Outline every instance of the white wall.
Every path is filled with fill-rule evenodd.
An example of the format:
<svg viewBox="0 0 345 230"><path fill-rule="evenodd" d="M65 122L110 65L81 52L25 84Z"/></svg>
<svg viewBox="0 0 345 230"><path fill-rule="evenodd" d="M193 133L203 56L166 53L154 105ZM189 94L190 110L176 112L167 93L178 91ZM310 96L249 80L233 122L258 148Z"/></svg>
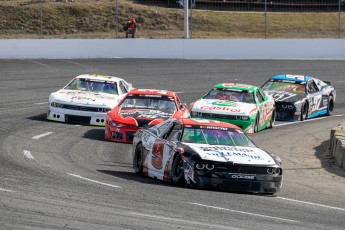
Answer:
<svg viewBox="0 0 345 230"><path fill-rule="evenodd" d="M345 39L11 39L7 40L0 40L0 58L35 58L58 59L62 58L66 59L79 58L163 58L186 59L345 59Z"/></svg>

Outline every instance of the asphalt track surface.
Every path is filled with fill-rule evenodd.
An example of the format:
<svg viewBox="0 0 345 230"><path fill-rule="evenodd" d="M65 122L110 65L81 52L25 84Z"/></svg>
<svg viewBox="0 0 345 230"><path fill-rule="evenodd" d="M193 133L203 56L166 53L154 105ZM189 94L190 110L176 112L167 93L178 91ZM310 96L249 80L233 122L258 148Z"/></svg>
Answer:
<svg viewBox="0 0 345 230"><path fill-rule="evenodd" d="M345 61L329 60L323 61L305 60L199 60L92 59L88 60L0 60L0 123L0 229L345 229L345 172L337 167L328 152L330 129L345 121ZM104 140L104 128L51 122L45 119L49 94L64 86L73 77L83 73L98 73L122 77L138 88L153 88L177 91L183 101L189 103L199 98L214 84L222 82L237 82L260 85L273 75L283 73L314 75L322 79L331 81L337 90L337 95L334 116L295 123L276 122L276 127L250 136L262 148L280 156L283 162L284 174L283 190L277 196L271 196L192 189L176 186L153 179L137 176L132 172L131 145L111 143Z"/></svg>

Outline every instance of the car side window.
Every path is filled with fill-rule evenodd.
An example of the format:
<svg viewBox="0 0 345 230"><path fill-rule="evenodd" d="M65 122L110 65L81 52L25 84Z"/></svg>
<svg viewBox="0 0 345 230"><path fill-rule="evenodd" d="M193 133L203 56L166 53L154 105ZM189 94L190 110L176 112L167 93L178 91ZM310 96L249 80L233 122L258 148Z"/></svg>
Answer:
<svg viewBox="0 0 345 230"><path fill-rule="evenodd" d="M258 102L261 103L264 101L264 97L260 91L258 90L256 90L256 94Z"/></svg>
<svg viewBox="0 0 345 230"><path fill-rule="evenodd" d="M166 123L162 123L157 129L159 135L163 135L161 134L168 132L167 127L171 125L171 122L164 122Z"/></svg>
<svg viewBox="0 0 345 230"><path fill-rule="evenodd" d="M313 93L319 91L319 89L315 82L312 80L310 82L309 80L307 87L308 93Z"/></svg>
<svg viewBox="0 0 345 230"><path fill-rule="evenodd" d="M124 81L120 81L119 85L121 90L123 94L126 94L128 91L123 82Z"/></svg>
<svg viewBox="0 0 345 230"><path fill-rule="evenodd" d="M181 125L179 124L175 124L171 131L167 137L167 140L170 141L178 141L180 139L181 129Z"/></svg>

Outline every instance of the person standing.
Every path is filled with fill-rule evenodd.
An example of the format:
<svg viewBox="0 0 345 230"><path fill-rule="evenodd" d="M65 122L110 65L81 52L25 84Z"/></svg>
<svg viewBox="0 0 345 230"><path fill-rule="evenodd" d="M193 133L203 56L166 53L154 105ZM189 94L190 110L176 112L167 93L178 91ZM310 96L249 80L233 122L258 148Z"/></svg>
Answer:
<svg viewBox="0 0 345 230"><path fill-rule="evenodd" d="M127 23L126 38L128 38L128 35L131 34L133 39L134 38L135 38L137 28L137 24L134 17L130 19Z"/></svg>

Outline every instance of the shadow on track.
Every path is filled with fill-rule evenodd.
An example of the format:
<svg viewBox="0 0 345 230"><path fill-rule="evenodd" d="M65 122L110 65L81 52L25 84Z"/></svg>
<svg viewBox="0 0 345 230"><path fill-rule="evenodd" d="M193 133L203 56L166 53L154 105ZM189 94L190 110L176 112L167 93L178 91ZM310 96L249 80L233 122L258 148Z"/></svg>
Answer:
<svg viewBox="0 0 345 230"><path fill-rule="evenodd" d="M97 129L92 129L87 131L83 136L83 138L99 141L106 142L106 140L104 138L104 129L105 128L101 127Z"/></svg>
<svg viewBox="0 0 345 230"><path fill-rule="evenodd" d="M47 119L47 113L44 113L30 117L25 118L31 120L36 121L49 122L53 122L48 120Z"/></svg>
<svg viewBox="0 0 345 230"><path fill-rule="evenodd" d="M334 157L332 156L330 151L329 140L322 142L320 145L315 147L314 150L315 150L315 154L314 155L320 160L322 168L326 169L325 170L338 176L345 177L345 171L338 166L336 164Z"/></svg>

